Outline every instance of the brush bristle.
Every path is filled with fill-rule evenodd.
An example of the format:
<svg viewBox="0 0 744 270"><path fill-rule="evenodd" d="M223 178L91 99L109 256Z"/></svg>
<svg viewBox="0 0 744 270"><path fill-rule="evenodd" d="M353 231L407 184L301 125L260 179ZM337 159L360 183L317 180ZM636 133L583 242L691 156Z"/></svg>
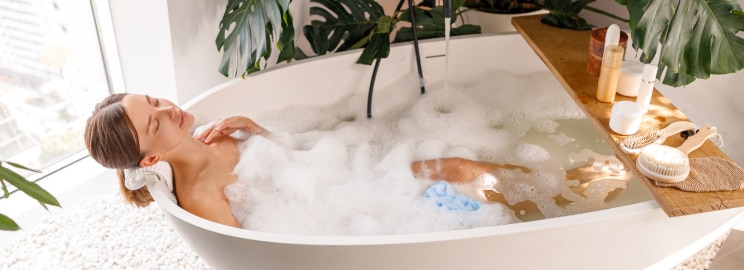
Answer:
<svg viewBox="0 0 744 270"><path fill-rule="evenodd" d="M650 171L660 175L674 177L684 175L689 168L689 160L683 152L675 148L657 145L649 145L648 147L644 148L638 158L638 162L644 167Z"/></svg>
<svg viewBox="0 0 744 270"><path fill-rule="evenodd" d="M621 143L625 148L630 149L639 149L652 144L663 136L664 132L658 129L654 128L648 128L650 129L645 129L635 134L629 136L624 139Z"/></svg>

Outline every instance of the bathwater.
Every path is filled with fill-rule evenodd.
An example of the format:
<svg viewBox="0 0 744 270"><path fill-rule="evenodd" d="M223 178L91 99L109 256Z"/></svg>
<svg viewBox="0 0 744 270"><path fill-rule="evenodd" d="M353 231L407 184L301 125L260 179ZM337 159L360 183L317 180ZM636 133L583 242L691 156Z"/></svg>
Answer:
<svg viewBox="0 0 744 270"><path fill-rule="evenodd" d="M293 107L257 116L253 119L272 133L269 138L253 137L241 144L241 160L235 170L239 180L225 189L234 213L243 227L254 230L287 234L320 235L379 235L419 233L502 225L600 210L633 202L633 198L625 199L618 191L634 188L628 181L631 177L582 112L547 71L514 76L506 70L490 70L483 80L444 87L442 83L430 85L423 96L417 91L418 77L413 73L376 92L375 117L365 118L366 93L348 96L329 106ZM518 170L498 170L492 173L499 181L491 187L500 201L480 200L480 208L474 211L445 209L422 194L441 179L415 178L410 168L412 161L456 157L502 164L513 164L530 168L529 173ZM462 195L472 195L473 184L455 184L455 189Z"/></svg>

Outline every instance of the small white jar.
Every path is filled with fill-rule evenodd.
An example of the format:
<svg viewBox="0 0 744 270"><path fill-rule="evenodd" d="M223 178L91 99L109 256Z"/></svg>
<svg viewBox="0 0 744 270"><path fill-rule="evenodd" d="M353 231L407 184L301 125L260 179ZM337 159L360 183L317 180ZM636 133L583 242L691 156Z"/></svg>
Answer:
<svg viewBox="0 0 744 270"><path fill-rule="evenodd" d="M635 134L639 130L643 113L641 106L634 102L628 101L619 101L613 105L609 122L610 128L615 132L621 135L630 135Z"/></svg>
<svg viewBox="0 0 744 270"><path fill-rule="evenodd" d="M638 61L634 60L623 61L619 78L616 92L621 95L631 97L636 97L639 92L639 84L640 84L644 67L644 64Z"/></svg>

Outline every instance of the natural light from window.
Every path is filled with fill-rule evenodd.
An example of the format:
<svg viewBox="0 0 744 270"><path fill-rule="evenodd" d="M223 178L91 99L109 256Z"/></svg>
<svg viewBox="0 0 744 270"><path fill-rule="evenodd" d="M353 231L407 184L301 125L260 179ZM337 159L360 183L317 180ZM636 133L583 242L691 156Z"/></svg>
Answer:
<svg viewBox="0 0 744 270"><path fill-rule="evenodd" d="M0 159L18 163L47 172L49 168L85 151L83 139L83 133L85 122L96 103L111 92L109 87L90 1L10 0L0 0Z"/></svg>

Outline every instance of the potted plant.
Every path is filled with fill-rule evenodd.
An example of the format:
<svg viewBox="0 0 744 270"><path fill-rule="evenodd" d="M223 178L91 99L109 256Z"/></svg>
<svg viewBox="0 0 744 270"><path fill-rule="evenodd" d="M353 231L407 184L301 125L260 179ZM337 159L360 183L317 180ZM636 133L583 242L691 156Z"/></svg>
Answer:
<svg viewBox="0 0 744 270"><path fill-rule="evenodd" d="M546 13L543 9L543 4L536 0L467 0L464 5L465 9L463 13L464 20L469 23L480 25L482 29L483 33L488 33L511 32L516 31L511 24L511 18L517 16Z"/></svg>
<svg viewBox="0 0 744 270"><path fill-rule="evenodd" d="M465 7L488 13L510 14L531 12L542 9L542 5L535 0L467 0L464 5Z"/></svg>
<svg viewBox="0 0 744 270"><path fill-rule="evenodd" d="M3 167L3 163L19 169L26 170L39 173L40 171L28 168L22 165L16 163L5 161L0 161L0 185L3 191L3 198L7 199L10 194L7 184L14 186L22 192L36 200L47 210L47 205L50 205L60 207L60 204L56 198L35 183L29 181L25 178L7 167ZM12 219L0 213L0 230L11 231L19 230L20 226Z"/></svg>
<svg viewBox="0 0 744 270"><path fill-rule="evenodd" d="M292 17L288 9L290 0L230 0L220 25L220 31L216 40L218 50L224 51L219 71L227 77L243 76L261 69L260 62L268 60L273 46L280 50L277 62L287 61L308 57L307 53L297 50L294 46L294 39L295 30L292 24ZM310 15L322 16L323 20L314 20L303 28L304 35L309 41L315 55L322 55L328 52L337 52L360 48L364 50L358 62L362 64L371 64L373 60L387 57L391 40L395 42L411 41L410 27L401 27L393 39L393 31L399 21L410 21L409 11L401 6L391 15L384 14L383 8L373 0L309 0L318 4L310 9ZM413 7L418 27L424 29L419 38L444 37L443 6L429 6L425 4ZM451 29L451 35L471 34L480 33L480 27L473 25L460 25ZM452 0L452 9L457 10L466 0ZM451 18L453 23L457 18Z"/></svg>
<svg viewBox="0 0 744 270"><path fill-rule="evenodd" d="M736 35L744 29L744 12L735 0L714 1L700 0L682 0L673 2L661 0L615 0L620 4L626 6L630 15L629 23L634 47L643 51L642 62L651 63L656 52L660 50L659 72L657 76L665 84L677 87L688 84L698 78L707 78L712 74L728 74L744 69L744 39ZM259 70L261 59L268 60L273 47L280 51L277 62L292 60L297 53L294 44L294 32L291 15L288 8L291 0L229 0L216 42L223 55L220 72L230 78ZM326 38L331 42L325 45L340 44L352 44L344 49L364 48L367 59L361 63L372 63L371 59L380 59L386 57L390 35L396 17L379 13L379 5L371 0L356 1L346 0L310 0L323 6L348 11L337 17L322 9L311 9L311 13L335 19L329 22L338 31L321 38ZM542 5L550 12L543 17L543 22L561 27L584 29L592 27L577 15L584 8L597 11L587 5L596 0L545 0ZM360 33L346 34L353 26L345 23L349 16L366 26L365 31ZM453 8L463 5L465 0L454 0ZM426 14L434 21L433 12L417 10ZM356 38L348 43L350 37Z"/></svg>

